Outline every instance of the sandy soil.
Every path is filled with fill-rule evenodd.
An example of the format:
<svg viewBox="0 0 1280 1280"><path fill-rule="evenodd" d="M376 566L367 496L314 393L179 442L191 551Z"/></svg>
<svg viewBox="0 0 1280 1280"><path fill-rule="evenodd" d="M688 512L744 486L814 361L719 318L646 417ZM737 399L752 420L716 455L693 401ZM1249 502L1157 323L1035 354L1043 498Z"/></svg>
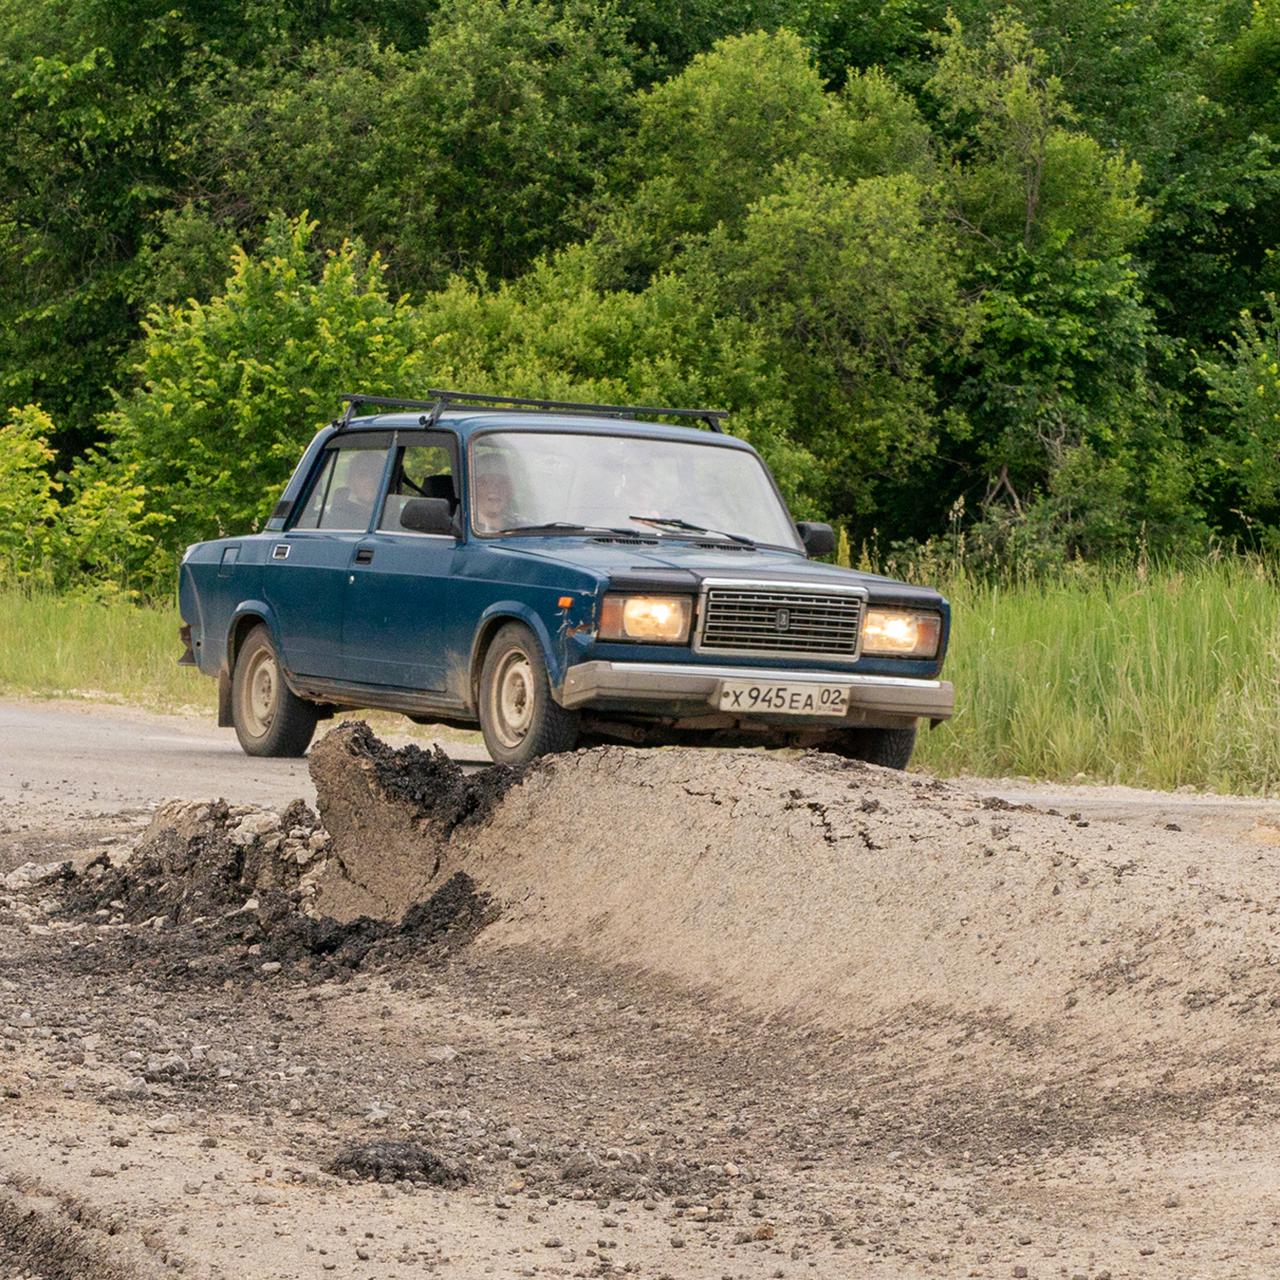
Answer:
<svg viewBox="0 0 1280 1280"><path fill-rule="evenodd" d="M74 870L0 890L0 1277L584 1276L755 1277L1256 1277L1278 1272L1280 985L1273 885L1280 862L1278 806L1181 796L1081 800L1075 787L1017 808L981 783L946 784L810 755L597 750L550 762L513 783L345 734L313 753L318 813L204 805L102 813L77 806L45 847ZM0 868L33 848L57 797L43 790L38 810L0 796Z"/></svg>

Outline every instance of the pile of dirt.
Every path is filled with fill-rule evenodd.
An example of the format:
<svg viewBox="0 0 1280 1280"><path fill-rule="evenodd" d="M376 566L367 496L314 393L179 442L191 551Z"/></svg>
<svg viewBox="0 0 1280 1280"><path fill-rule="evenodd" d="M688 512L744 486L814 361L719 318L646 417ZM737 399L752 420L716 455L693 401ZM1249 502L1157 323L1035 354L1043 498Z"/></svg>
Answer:
<svg viewBox="0 0 1280 1280"><path fill-rule="evenodd" d="M454 1188L467 1184L468 1176L465 1168L445 1160L419 1142L404 1140L378 1140L352 1143L342 1148L327 1166L328 1171L354 1180L367 1179L385 1183L394 1183L407 1179L413 1182L448 1188Z"/></svg>
<svg viewBox="0 0 1280 1280"><path fill-rule="evenodd" d="M603 964L636 968L703 990L762 1015L884 1037L903 1033L944 1072L982 1045L1030 1061L1046 1056L1066 1067L1105 1069L1121 1046L1156 1071L1180 1062L1275 1054L1280 1045L1280 944L1274 888L1280 868L1280 849L1263 845L1244 850L1159 827L1092 826L1077 816L1010 806L963 787L814 754L604 749L552 759L530 773L442 869L463 868L502 908L481 946L571 949Z"/></svg>
<svg viewBox="0 0 1280 1280"><path fill-rule="evenodd" d="M387 919L358 916L338 921L317 908L317 895L322 884L346 882L329 837L315 813L299 800L280 813L252 806L231 806L224 802L168 802L158 809L148 827L133 843L101 854L75 875L69 862L38 882L45 888L62 888L62 912L95 922L143 959L171 935L180 934L188 952L229 952L217 966L198 966L217 978L236 968L257 971L264 965L289 963L291 974L324 978L350 972L376 956L382 963L430 949L441 951L463 944L492 917L492 905L465 873L457 872L425 887L424 896L399 917ZM456 814L477 812L465 788L441 771ZM420 777L425 771L421 760L409 755L406 772ZM421 803L405 797L400 802L421 809Z"/></svg>
<svg viewBox="0 0 1280 1280"><path fill-rule="evenodd" d="M393 922L430 896L449 841L484 822L520 774L502 765L469 776L438 747L428 752L412 745L396 750L381 742L363 722L344 723L315 745L308 760L321 820L333 843L325 867L315 876L315 913L344 923L365 917Z"/></svg>
<svg viewBox="0 0 1280 1280"><path fill-rule="evenodd" d="M146 830L125 850L104 852L84 869L68 893L68 906L79 914L98 913L118 922L180 925L243 908L246 901L265 895L281 895L299 900L314 895L315 873L324 867L330 842L315 813L299 800L280 813L252 806L229 806L225 801L189 802L174 800L160 806Z"/></svg>
<svg viewBox="0 0 1280 1280"><path fill-rule="evenodd" d="M362 725L344 725L316 745L311 760L319 816L297 803L280 815L219 805L165 808L124 865L94 866L71 890L74 906L116 919L178 925L215 914L262 956L319 956L348 968L443 935L489 948L560 952L678 982L763 1016L886 1038L907 1033L916 1056L951 1071L958 1061L1000 1051L1027 1062L1049 1055L1067 1069L1101 1069L1124 1043L1150 1064L1273 1055L1279 1046L1280 954L1274 893L1280 850L1260 845L1246 853L1161 827L1091 826L1077 816L1010 806L965 788L819 754L602 748L546 760L519 777L503 769L466 776L442 752L391 751Z"/></svg>

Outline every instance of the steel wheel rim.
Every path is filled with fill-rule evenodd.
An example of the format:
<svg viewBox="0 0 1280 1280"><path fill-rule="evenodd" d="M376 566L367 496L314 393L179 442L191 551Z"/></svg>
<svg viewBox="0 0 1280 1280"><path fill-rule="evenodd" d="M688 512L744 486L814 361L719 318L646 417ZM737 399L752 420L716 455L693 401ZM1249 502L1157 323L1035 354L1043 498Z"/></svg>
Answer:
<svg viewBox="0 0 1280 1280"><path fill-rule="evenodd" d="M491 699L491 706L494 732L502 746L509 749L517 748L528 734L533 722L536 695L533 666L526 654L517 650L506 655L495 674Z"/></svg>
<svg viewBox="0 0 1280 1280"><path fill-rule="evenodd" d="M277 713L280 680L278 664L269 649L261 649L252 656L245 677L241 702L243 716L247 730L254 737L264 737L270 729Z"/></svg>

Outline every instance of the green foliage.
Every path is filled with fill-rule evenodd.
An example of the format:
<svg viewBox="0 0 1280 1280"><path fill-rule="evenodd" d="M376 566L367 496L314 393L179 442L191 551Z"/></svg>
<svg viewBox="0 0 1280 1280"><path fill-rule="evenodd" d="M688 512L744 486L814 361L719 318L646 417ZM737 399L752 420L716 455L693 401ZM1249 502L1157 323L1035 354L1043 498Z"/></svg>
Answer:
<svg viewBox="0 0 1280 1280"><path fill-rule="evenodd" d="M450 267L478 267L492 275L508 277L529 264L537 252L566 243L575 229L576 205L594 192L599 171L608 164L627 128L631 79L625 64L621 22L608 8L579 2L556 7L538 0L448 0L421 64L395 97L390 125L390 171L409 173L432 204L430 215L406 203L415 183L384 193L402 211L397 238L413 253L416 232L430 220L433 234L417 253L423 262L429 251ZM428 171L411 172L416 157L428 157Z"/></svg>
<svg viewBox="0 0 1280 1280"><path fill-rule="evenodd" d="M225 277L226 252L221 255L220 272L209 278L201 268L208 244L226 236L254 236L274 212L307 210L331 238L359 236L371 247L385 250L391 241L387 232L396 203L380 182L384 177L394 187L421 173L387 172L385 156L392 88L410 71L408 57L369 38L317 42L297 53L285 46L272 58L233 69L200 87L199 107L182 142L184 167L192 176L192 194L182 208L166 214L167 224L157 228L157 252L200 282L214 286L178 292L161 279L154 301L183 301L189 296L209 298Z"/></svg>
<svg viewBox="0 0 1280 1280"><path fill-rule="evenodd" d="M10 582L36 582L50 580L59 506L56 496L59 486L49 473L54 454L49 444L53 429L52 421L38 406L10 410L8 422L0 428L0 576Z"/></svg>
<svg viewBox="0 0 1280 1280"><path fill-rule="evenodd" d="M869 482L882 473L905 472L935 448L937 420L927 362L964 339L965 317L946 241L928 222L924 188L909 175L833 183L810 170L791 170L781 191L760 200L747 212L738 235L720 234L689 261L688 270L712 281L716 306L747 321L764 342L767 362L785 371L786 391L802 429L799 438L820 462L821 472L811 480L812 490L826 499L827 509L842 515L869 515L876 493Z"/></svg>
<svg viewBox="0 0 1280 1280"><path fill-rule="evenodd" d="M1273 792L1280 780L1280 706L1272 693L1280 652L1276 566L1241 558L1187 566L1081 566L1027 583L949 575L938 582L953 603L954 642L948 658L949 676L965 693L956 718L921 738L918 759L926 768L988 776L1020 775L1069 781L1082 776L1100 781L1158 788L1193 786L1233 792Z"/></svg>
<svg viewBox="0 0 1280 1280"><path fill-rule="evenodd" d="M0 187L0 289L7 301L0 323L0 390L9 402L40 401L59 425L55 442L62 466L102 436L99 421L148 301L155 301L140 253L155 238L157 222L169 208L180 207L191 183L181 142L204 107L204 87L228 71L323 38L352 37L359 28L403 39L422 29L423 6L410 0L324 3L183 5L133 0L0 0ZM182 299L197 290L177 288L170 296Z"/></svg>
<svg viewBox="0 0 1280 1280"><path fill-rule="evenodd" d="M0 575L10 587L59 589L111 597L126 589L131 562L145 563L155 558L154 535L162 520L146 512L145 491L136 481L136 467L113 465L99 453L91 453L79 462L71 475L54 476L55 453L49 442L55 434L54 422L39 406L11 410L8 423L0 427ZM151 566L165 572L171 567L162 561Z"/></svg>
<svg viewBox="0 0 1280 1280"><path fill-rule="evenodd" d="M848 536L847 529L842 525L837 528L837 545L834 559L836 564L841 567L848 568L852 567L851 549Z"/></svg>
<svg viewBox="0 0 1280 1280"><path fill-rule="evenodd" d="M1143 230L1148 216L1137 198L1138 170L1119 156L1107 153L1094 139L1069 127L1076 119L1057 76L1047 73L1045 55L1036 47L1024 25L1006 17L997 18L983 41L970 41L954 16L938 42L940 56L928 85L960 149L960 161L952 170L956 202L965 225L981 236L1003 245L1018 243L1030 254L1042 248L1075 256L1101 257L1122 253Z"/></svg>
<svg viewBox="0 0 1280 1280"><path fill-rule="evenodd" d="M168 711L197 709L207 715L216 707L216 686L189 668L179 667L175 661L177 632L180 622L175 600L139 603L114 595L94 599L82 592L57 592L5 584L0 589L0 692L7 696L78 698L117 702Z"/></svg>
<svg viewBox="0 0 1280 1280"><path fill-rule="evenodd" d="M499 386L507 393L610 402L731 405L735 411L735 431L756 444L773 468L784 493L803 513L812 511L813 456L793 442L787 430L789 415L778 370L769 361L762 339L735 317L718 317L701 304L688 279L668 273L640 293L602 290L596 282L593 255L577 249L541 265L517 283L488 291L459 280L426 300L419 313L419 347L435 380L458 385Z"/></svg>
<svg viewBox="0 0 1280 1280"><path fill-rule="evenodd" d="M812 153L812 143L837 105L826 94L809 52L796 35L756 33L728 39L711 51L696 57L684 72L654 89L642 102L633 156L637 171L643 175L638 201L651 234L660 238L712 230L718 223L739 219L751 203L769 190L776 165Z"/></svg>
<svg viewBox="0 0 1280 1280"><path fill-rule="evenodd" d="M55 452L35 465L56 508L40 561L55 581L159 585L186 540L260 522L306 438L349 386L401 392L444 380L509 392L721 403L772 463L797 514L834 519L858 546L964 541L964 563L1040 565L1201 545L1212 532L1274 543L1280 521L1265 373L1277 322L1263 295L1280 287L1280 120L1278 0L1126 3L1122 0L885 1L855 9L831 0L689 0L677 13L644 0L446 0L167 8L149 0L0 0L0 290L0 392L50 411L36 432Z"/></svg>
<svg viewBox="0 0 1280 1280"><path fill-rule="evenodd" d="M405 53L368 38L317 42L294 57L286 47L275 60L242 68L206 86L184 158L204 195L195 207L215 226L258 228L273 211L309 209L331 243L355 236L383 254L397 286L442 285L450 270L477 270L503 278L526 268L537 253L567 242L575 232L578 206L592 194L626 132L632 85L621 21L610 9L584 4L552 5L541 0L445 0L422 47Z"/></svg>
<svg viewBox="0 0 1280 1280"><path fill-rule="evenodd" d="M164 526L156 532L159 545L172 556L190 541L260 526L315 428L333 415L339 394L353 386L390 393L414 383L410 308L386 295L381 262L350 242L323 255L312 252L313 223L304 218L274 223L258 256L236 251L225 292L205 304L193 302L153 312L147 323L136 366L140 386L107 417L120 484L144 486L148 509Z"/></svg>
<svg viewBox="0 0 1280 1280"><path fill-rule="evenodd" d="M1233 342L1224 345L1219 356L1202 360L1197 368L1208 387L1211 405L1223 421L1223 431L1210 442L1206 463L1229 490L1234 510L1244 519L1249 534L1273 546L1280 545L1280 415L1280 307L1274 294L1267 294L1261 317L1248 309L1241 314L1239 330Z"/></svg>
<svg viewBox="0 0 1280 1280"><path fill-rule="evenodd" d="M167 523L166 516L149 508L147 490L138 478L139 466L134 462L119 464L98 451L92 451L76 464L65 485L69 499L58 513L57 582L66 590L103 597L139 595L139 588L129 585L135 581L145 589L166 582L173 566L156 542Z"/></svg>

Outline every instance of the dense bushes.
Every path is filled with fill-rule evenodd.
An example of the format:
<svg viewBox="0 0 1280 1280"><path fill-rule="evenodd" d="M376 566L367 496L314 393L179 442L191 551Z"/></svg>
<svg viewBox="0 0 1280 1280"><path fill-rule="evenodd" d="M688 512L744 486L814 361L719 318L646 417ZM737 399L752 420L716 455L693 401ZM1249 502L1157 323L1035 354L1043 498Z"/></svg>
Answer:
<svg viewBox="0 0 1280 1280"><path fill-rule="evenodd" d="M1276 99L1257 88L1277 44L1268 7L1073 4L1068 24L1049 0L994 13L973 0L945 19L897 5L852 26L824 5L687 6L685 29L665 32L647 8L539 1L250 8L229 23L195 10L76 2L6 8L0 49L0 118L14 142L0 161L0 282L12 304L0 322L0 387L15 408L0 434L0 557L10 578L161 588L185 542L260 523L312 430L334 414L342 390L413 394L442 383L517 393L722 404L771 461L798 515L826 515L846 528L855 551L944 539L975 563L1038 564L1194 547L1217 535L1272 546L1280 535L1280 389L1271 250L1280 234Z"/></svg>

